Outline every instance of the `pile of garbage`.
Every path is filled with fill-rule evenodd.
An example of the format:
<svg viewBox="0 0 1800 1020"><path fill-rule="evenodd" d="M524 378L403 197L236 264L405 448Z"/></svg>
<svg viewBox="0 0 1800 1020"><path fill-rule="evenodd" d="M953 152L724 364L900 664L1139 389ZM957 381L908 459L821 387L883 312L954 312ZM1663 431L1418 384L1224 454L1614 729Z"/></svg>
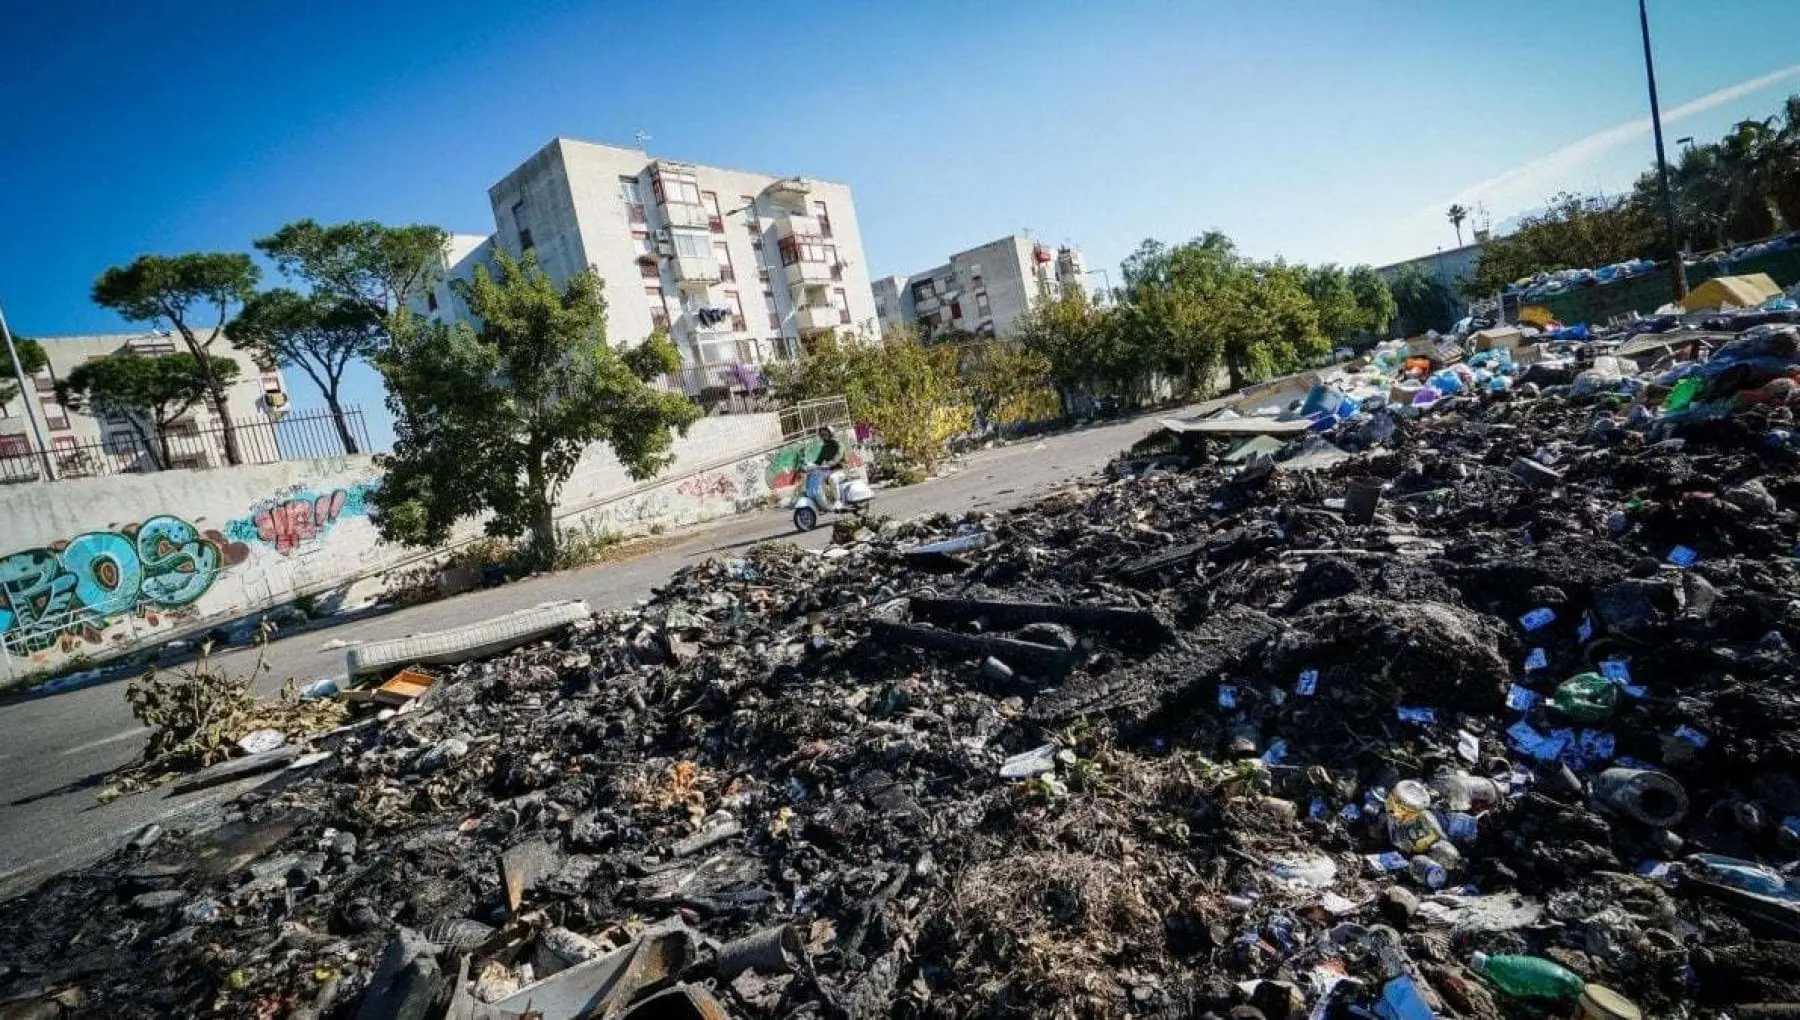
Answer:
<svg viewBox="0 0 1800 1020"><path fill-rule="evenodd" d="M1768 388L1800 370L1793 333L1761 331L1689 360L1686 346L1633 356L1514 345L1483 363L1436 344L1421 375L1348 376L1295 433L1195 438L1179 470L1142 459L1017 511L854 528L822 552L772 544L682 571L641 607L600 615L517 650L439 670L419 695L346 726L208 827L145 833L127 849L0 906L0 1017L846 1017L1075 1016L1755 1018L1800 1013L1800 694L1794 680L1800 619L1800 470L1790 398ZM1429 387L1446 367L1461 384L1428 401L1388 399L1398 381ZM1601 334L1576 346L1618 352L1635 341ZM1274 451L1234 459L1229 444L1274 440Z"/></svg>
<svg viewBox="0 0 1800 1020"><path fill-rule="evenodd" d="M1600 285L1651 273L1657 270L1656 263L1648 259L1638 258L1591 269L1566 269L1551 271L1541 271L1528 277L1524 277L1508 285L1506 294L1518 294L1528 299L1561 293L1572 288Z"/></svg>

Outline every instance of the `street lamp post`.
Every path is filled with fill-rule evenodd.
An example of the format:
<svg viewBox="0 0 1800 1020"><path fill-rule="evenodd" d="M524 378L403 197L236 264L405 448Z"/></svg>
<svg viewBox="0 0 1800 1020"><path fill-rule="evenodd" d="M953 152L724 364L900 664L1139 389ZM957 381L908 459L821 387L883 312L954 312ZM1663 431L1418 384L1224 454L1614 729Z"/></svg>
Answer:
<svg viewBox="0 0 1800 1020"><path fill-rule="evenodd" d="M38 419L36 409L30 396L26 393L27 379L12 336L5 320L4 313L0 309L0 336L3 336L19 388L19 396L37 443L38 450L47 482L56 480L56 473L50 457L49 446L42 423Z"/></svg>
<svg viewBox="0 0 1800 1020"><path fill-rule="evenodd" d="M1666 160L1647 14L1646 0L1639 0L1638 4L1656 156L1668 246L1671 258L1675 296L1678 301L1687 296L1688 290L1684 263L1677 236L1672 195Z"/></svg>

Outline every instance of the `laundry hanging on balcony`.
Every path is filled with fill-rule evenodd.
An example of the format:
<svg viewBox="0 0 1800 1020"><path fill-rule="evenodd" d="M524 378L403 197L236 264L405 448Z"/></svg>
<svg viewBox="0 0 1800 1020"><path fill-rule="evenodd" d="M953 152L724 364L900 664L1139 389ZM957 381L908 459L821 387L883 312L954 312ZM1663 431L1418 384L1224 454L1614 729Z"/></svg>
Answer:
<svg viewBox="0 0 1800 1020"><path fill-rule="evenodd" d="M694 309L693 313L700 326L714 326L727 321L732 317L733 313L730 308L720 307L702 307Z"/></svg>

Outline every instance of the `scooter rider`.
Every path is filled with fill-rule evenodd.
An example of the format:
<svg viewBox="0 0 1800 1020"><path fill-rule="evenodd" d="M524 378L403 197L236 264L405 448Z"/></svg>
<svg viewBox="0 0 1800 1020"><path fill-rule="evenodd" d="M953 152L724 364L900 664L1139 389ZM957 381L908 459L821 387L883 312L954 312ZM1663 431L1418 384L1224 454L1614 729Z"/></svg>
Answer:
<svg viewBox="0 0 1800 1020"><path fill-rule="evenodd" d="M830 473L842 468L843 450L834 433L829 427L821 426L816 432L822 444L812 464L817 470L810 475L808 495L821 509L837 506L837 485L830 478Z"/></svg>

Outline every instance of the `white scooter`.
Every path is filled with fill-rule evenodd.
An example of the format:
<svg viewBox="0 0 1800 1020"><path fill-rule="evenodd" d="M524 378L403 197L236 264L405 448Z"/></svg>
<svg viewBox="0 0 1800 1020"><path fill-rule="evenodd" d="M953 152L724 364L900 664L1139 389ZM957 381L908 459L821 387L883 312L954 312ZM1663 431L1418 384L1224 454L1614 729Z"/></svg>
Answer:
<svg viewBox="0 0 1800 1020"><path fill-rule="evenodd" d="M808 469L805 479L792 503L794 525L798 531L805 532L812 530L818 525L820 512L861 514L870 506L874 497L873 489L863 477L849 476L843 471L814 466ZM825 500L823 483L828 478L837 494L836 503L829 503Z"/></svg>

